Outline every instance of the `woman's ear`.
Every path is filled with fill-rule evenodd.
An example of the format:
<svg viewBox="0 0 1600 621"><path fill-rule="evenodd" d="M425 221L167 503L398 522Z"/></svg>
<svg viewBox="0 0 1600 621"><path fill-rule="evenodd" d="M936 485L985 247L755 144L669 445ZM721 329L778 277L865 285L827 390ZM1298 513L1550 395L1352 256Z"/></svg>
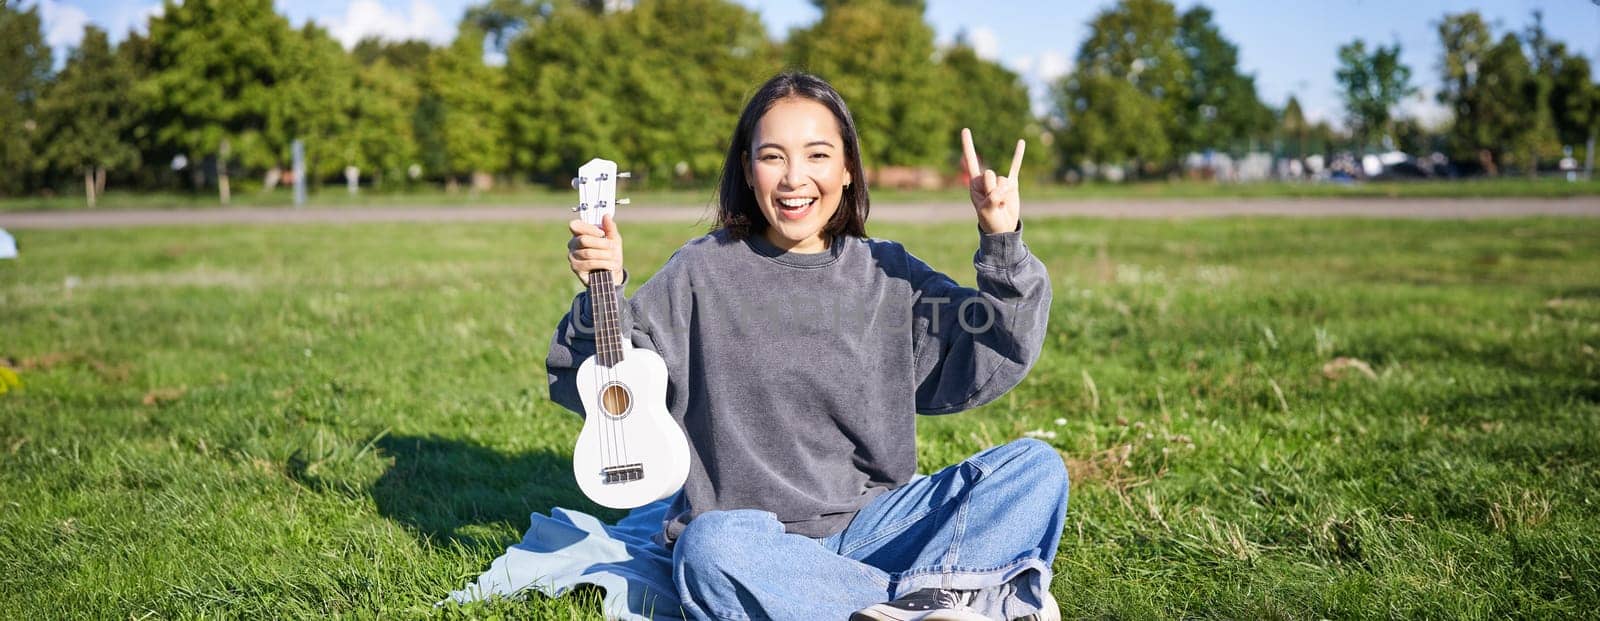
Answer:
<svg viewBox="0 0 1600 621"><path fill-rule="evenodd" d="M853 178L848 168L848 166L844 172L843 187L848 188L851 184L853 182Z"/></svg>
<svg viewBox="0 0 1600 621"><path fill-rule="evenodd" d="M751 168L751 162L748 151L741 151L740 156L741 165L744 175L747 187L753 190L753 172Z"/></svg>

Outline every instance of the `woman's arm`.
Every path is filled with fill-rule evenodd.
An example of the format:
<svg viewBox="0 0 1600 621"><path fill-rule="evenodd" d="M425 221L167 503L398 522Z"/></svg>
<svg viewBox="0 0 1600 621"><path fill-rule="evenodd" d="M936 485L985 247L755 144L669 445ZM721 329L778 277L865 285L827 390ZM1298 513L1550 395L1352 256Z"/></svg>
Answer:
<svg viewBox="0 0 1600 621"><path fill-rule="evenodd" d="M1047 327L1053 290L1045 267L1023 241L1020 219L1014 232L980 233L979 248L974 257L978 289L965 288L908 253L908 270L915 297L913 312L913 349L915 361L916 411L925 414L942 414L958 412L988 403L1013 388L1024 378L1040 354Z"/></svg>

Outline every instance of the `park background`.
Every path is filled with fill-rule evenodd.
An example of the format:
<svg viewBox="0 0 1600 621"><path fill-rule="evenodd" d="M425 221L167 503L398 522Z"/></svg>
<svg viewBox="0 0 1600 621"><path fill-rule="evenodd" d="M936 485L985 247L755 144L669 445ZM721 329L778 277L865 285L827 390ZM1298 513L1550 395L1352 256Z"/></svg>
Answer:
<svg viewBox="0 0 1600 621"><path fill-rule="evenodd" d="M1055 294L1045 351L1027 381L977 411L919 420L919 464L928 472L1010 439L1036 437L1060 449L1074 486L1052 587L1068 618L1583 617L1600 608L1600 436L1600 225L1600 188L1587 173L1598 119L1592 53L1600 7L1586 0L1454 3L1423 16L1371 2L1331 2L1361 33L1285 56L1320 55L1322 93L1277 81L1268 94L1226 22L1254 8L1267 20L1286 3L1100 1L1074 19L1024 3L993 3L988 29L937 31L946 3L886 0L813 1L776 33L764 7L713 0L611 2L491 0L433 12L432 39L367 38L261 0L86 4L85 20L57 19L77 3L5 1L0 23L0 227L15 237L20 255L0 261L0 607L21 618L424 616L519 538L531 514L560 506L620 518L581 497L569 472L578 419L547 400L543 362L551 333L580 286L565 265L570 177L583 160L604 155L636 173L620 215L635 289L684 241L704 232L716 172L742 100L774 70L807 67L838 85L858 118L877 208L870 227L970 287L977 239L955 170L959 127L972 126L981 155L1003 159L1017 136L1030 140L1023 192L1028 245L1049 267ZM1071 54L1021 67L993 52L1022 21L1074 34ZM467 617L594 618L593 593L451 610Z"/></svg>

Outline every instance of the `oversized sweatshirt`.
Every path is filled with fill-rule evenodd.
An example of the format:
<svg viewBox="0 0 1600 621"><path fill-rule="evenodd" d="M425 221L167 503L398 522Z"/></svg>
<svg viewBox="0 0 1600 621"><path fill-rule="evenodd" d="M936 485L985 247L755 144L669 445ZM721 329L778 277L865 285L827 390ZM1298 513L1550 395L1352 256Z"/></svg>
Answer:
<svg viewBox="0 0 1600 621"><path fill-rule="evenodd" d="M686 242L630 299L617 290L621 333L635 347L652 350L664 359L668 372L667 408L690 440L692 462L682 493L668 512L657 542L670 546L694 516L715 510L760 509L775 513L788 532L819 538L841 531L874 497L909 482L917 470L915 415L954 413L988 403L1020 383L1038 356L1045 336L1052 293L1045 266L1023 242L1021 223L1015 232L979 235L975 261L977 290L960 286L892 241L848 236L833 239L827 250L816 253L787 252L757 235L736 241L723 229ZM576 368L596 351L589 292L580 292L556 329L546 362L551 399L582 416L582 403L575 385Z"/></svg>

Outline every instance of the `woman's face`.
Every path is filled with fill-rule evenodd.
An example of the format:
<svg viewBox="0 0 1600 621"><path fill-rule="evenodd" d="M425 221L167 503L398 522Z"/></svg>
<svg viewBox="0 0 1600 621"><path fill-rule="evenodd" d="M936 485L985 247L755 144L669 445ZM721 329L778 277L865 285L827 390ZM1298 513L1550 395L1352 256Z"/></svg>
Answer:
<svg viewBox="0 0 1600 621"><path fill-rule="evenodd" d="M853 181L846 167L846 157L839 124L826 106L808 99L792 98L778 101L759 120L752 135L746 173L760 209L770 225L763 235L777 247L797 252L820 252L828 248L821 231L838 209L845 187Z"/></svg>

